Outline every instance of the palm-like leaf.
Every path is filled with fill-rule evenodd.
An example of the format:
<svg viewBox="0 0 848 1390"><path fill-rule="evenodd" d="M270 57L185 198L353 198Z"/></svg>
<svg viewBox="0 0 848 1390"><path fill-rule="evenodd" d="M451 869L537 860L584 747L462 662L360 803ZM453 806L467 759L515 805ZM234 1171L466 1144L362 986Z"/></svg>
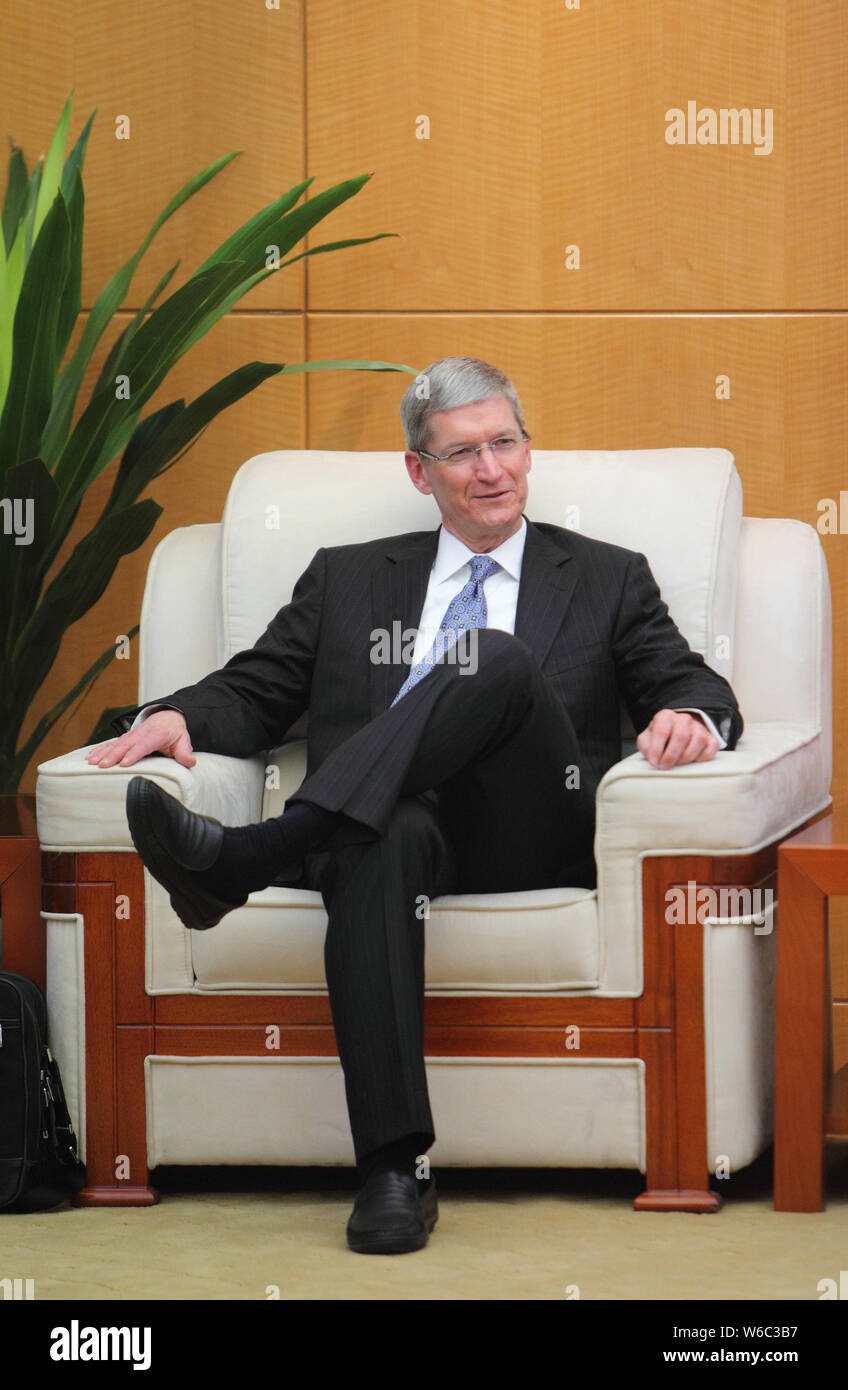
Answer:
<svg viewBox="0 0 848 1390"><path fill-rule="evenodd" d="M93 306L75 352L59 376L52 410L42 447L42 453L49 467L54 465L67 438L78 394L95 348L115 313L123 304L139 262L160 229L177 210L235 157L233 153L214 162L183 186L158 217L137 250L106 284Z"/></svg>
<svg viewBox="0 0 848 1390"><path fill-rule="evenodd" d="M4 249L7 255L10 250L18 227L27 190L28 178L25 160L20 149L14 146L10 160L7 187L2 216L2 222Z"/></svg>
<svg viewBox="0 0 848 1390"><path fill-rule="evenodd" d="M6 398L0 421L0 468L4 471L39 453L42 433L50 411L57 364L57 331L60 308L69 266L71 227L66 204L61 194L54 200L37 236L24 276L14 321L12 366Z"/></svg>
<svg viewBox="0 0 848 1390"><path fill-rule="evenodd" d="M0 791L13 790L40 742L77 699L82 700L115 654L111 645L39 722L19 747L21 729L34 697L53 665L65 632L98 602L121 559L146 542L163 509L150 498L139 500L146 487L181 460L211 420L272 376L323 370L416 371L409 366L363 359L297 363L251 362L228 374L188 403L179 399L144 416L143 412L176 363L255 285L301 257L346 249L393 234L338 240L290 254L322 219L361 190L370 175L350 179L301 201L313 180L303 180L264 207L221 243L194 273L164 299L179 263L171 268L111 344L87 402L79 407L80 392L97 346L126 299L140 261L163 225L237 156L223 155L182 186L154 221L142 242L99 292L72 352L66 353L80 314L84 214L83 167L94 111L65 159L71 107L69 96L47 154L29 173L22 151L13 146L0 231L0 473L6 493L27 507L34 527L27 546L0 532ZM55 570L90 486L117 457L120 461L101 515ZM129 392L115 390L117 377L129 378Z"/></svg>

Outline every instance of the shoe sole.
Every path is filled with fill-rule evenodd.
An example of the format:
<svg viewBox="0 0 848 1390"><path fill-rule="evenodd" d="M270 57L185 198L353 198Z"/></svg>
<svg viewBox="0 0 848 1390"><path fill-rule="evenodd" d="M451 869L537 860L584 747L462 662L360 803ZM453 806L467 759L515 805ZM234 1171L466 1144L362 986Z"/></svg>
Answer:
<svg viewBox="0 0 848 1390"><path fill-rule="evenodd" d="M421 1200L420 1215L424 1229L409 1232L393 1231L347 1232L347 1240L349 1248L356 1253L377 1254L391 1254L412 1252L423 1248L427 1243L430 1235L438 1220L438 1209L434 1192L432 1200L427 1196Z"/></svg>
<svg viewBox="0 0 848 1390"><path fill-rule="evenodd" d="M222 910L222 901L197 886L191 899L185 895L185 875L191 872L175 864L158 838L152 818L152 795L148 779L136 777L129 782L127 792L127 818L133 843L147 868L168 893L172 907L185 927L196 930L207 930L216 925L227 912L232 911L237 904L226 904Z"/></svg>

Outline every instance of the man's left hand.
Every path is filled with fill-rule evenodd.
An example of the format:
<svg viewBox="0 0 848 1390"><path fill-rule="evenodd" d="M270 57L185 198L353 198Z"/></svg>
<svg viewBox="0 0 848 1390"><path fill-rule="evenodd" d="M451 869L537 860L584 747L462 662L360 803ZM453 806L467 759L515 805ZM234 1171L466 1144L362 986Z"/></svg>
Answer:
<svg viewBox="0 0 848 1390"><path fill-rule="evenodd" d="M638 735L636 742L637 748L652 765L661 769L668 769L674 766L713 759L719 749L719 743L699 718L688 713L669 709L662 709L655 714L649 726Z"/></svg>

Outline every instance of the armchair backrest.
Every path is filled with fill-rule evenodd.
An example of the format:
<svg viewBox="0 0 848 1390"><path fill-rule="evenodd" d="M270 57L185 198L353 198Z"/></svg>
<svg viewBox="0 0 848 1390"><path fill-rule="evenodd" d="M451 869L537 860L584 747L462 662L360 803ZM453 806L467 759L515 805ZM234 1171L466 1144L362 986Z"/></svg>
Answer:
<svg viewBox="0 0 848 1390"><path fill-rule="evenodd" d="M202 524L170 533L157 548L150 565L141 622L140 700L150 699L200 678L255 641L291 591L318 548L435 527L440 523L436 503L412 487L400 452L367 453L291 450L260 454L247 461L234 476L220 527ZM533 451L527 515L645 553L675 621L694 649L731 681L734 675L734 634L742 511L741 485L731 454L725 449L673 448L650 450L592 451ZM634 731L622 717L623 750L628 752Z"/></svg>
<svg viewBox="0 0 848 1390"><path fill-rule="evenodd" d="M675 620L688 640L717 670L731 678L738 545L742 516L742 488L730 453L724 449L681 448L626 451L533 451L527 514L531 519L551 522L645 553ZM439 526L439 514L433 499L417 492L409 481L401 453L339 453L307 450L266 453L246 462L234 478L221 525L224 658L252 644L282 604L318 548Z"/></svg>

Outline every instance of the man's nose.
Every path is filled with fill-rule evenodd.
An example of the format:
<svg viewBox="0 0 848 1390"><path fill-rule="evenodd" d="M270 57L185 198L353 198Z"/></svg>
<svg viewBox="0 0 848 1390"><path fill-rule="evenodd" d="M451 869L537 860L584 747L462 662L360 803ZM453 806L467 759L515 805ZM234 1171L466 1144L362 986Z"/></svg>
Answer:
<svg viewBox="0 0 848 1390"><path fill-rule="evenodd" d="M475 468L478 473L483 473L487 476L497 476L501 470L501 464L490 444L484 444L480 449L476 456Z"/></svg>

